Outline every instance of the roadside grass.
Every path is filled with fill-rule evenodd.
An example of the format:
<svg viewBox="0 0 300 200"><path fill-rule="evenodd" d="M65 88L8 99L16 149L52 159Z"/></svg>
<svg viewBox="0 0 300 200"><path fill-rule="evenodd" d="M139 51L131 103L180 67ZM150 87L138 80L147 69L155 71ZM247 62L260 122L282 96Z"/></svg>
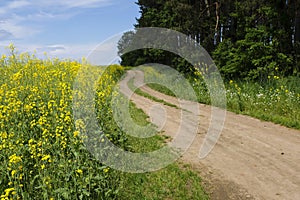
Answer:
<svg viewBox="0 0 300 200"><path fill-rule="evenodd" d="M125 173L123 175L123 186L120 192L120 198L125 200L129 199L134 200L161 200L169 199L176 200L184 200L197 199L202 200L209 199L208 195L204 191L201 185L201 178L187 166L183 166L177 162L176 162L163 169L154 172L141 174ZM149 152L157 149L164 145L166 137L161 134L163 133L159 133L155 136L147 139L141 139L129 136L127 141L133 152ZM134 121L141 123L145 125L149 124L148 117L142 110L137 108L133 103L130 103L130 111Z"/></svg>
<svg viewBox="0 0 300 200"><path fill-rule="evenodd" d="M231 81L226 84L227 90L228 108L232 111L239 113L244 114L255 117L262 120L269 121L286 126L291 128L300 129L300 91L299 87L300 83L300 77L294 77L280 78L275 76L275 79L270 79L262 84L257 83L253 82Z"/></svg>
<svg viewBox="0 0 300 200"><path fill-rule="evenodd" d="M286 126L291 128L300 129L300 77L289 77L269 76L268 79L263 82L239 81L230 80L224 83L226 89L227 105L227 110L237 113L251 116L262 120L269 121ZM203 80L199 74L195 74L196 78L188 78L197 95L198 102L210 105L210 95ZM160 79L162 83L166 80L171 81L176 81L169 78L168 76L168 72L164 71L159 74L151 69L152 70L146 71L145 78L152 79ZM165 85L163 84L152 83L147 85L151 88L162 93L172 96L176 96L162 85ZM184 91L186 88L179 88L178 91Z"/></svg>
<svg viewBox="0 0 300 200"><path fill-rule="evenodd" d="M154 97L138 88L134 85L134 80L133 78L128 81L128 87L137 94L144 97L159 103L161 103L167 106L177 108L177 109L179 108L175 105L158 98Z"/></svg>

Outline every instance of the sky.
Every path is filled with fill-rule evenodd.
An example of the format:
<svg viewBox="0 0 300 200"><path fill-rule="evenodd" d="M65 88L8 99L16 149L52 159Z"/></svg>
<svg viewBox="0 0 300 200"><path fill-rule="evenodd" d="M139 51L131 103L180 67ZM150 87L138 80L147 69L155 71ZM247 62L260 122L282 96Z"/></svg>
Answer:
<svg viewBox="0 0 300 200"><path fill-rule="evenodd" d="M19 52L27 52L34 53L39 57L43 57L46 51L48 57L68 58L78 60L89 55L94 49L108 39L125 31L132 30L137 19L140 15L138 5L134 4L136 0L0 0L0 54L7 53L7 45L14 44ZM103 52L108 44L101 47ZM107 47L107 51L112 48Z"/></svg>

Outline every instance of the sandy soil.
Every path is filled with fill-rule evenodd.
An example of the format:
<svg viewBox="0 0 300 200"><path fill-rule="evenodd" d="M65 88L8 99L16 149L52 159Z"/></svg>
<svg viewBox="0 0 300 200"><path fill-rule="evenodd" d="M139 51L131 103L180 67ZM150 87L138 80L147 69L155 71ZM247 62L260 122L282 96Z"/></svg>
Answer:
<svg viewBox="0 0 300 200"><path fill-rule="evenodd" d="M200 119L198 125L197 134L191 145L180 159L179 162L190 164L195 171L202 177L204 187L210 195L212 199L240 199L295 200L300 199L300 131L291 129L268 122L264 122L250 117L227 112L224 127L221 135L217 143L208 156L203 159L199 159L199 151L206 135L210 123L211 111L211 107L203 104L197 104L199 111L191 110L186 117L191 120L192 127L196 121L192 119ZM125 79L120 82L121 90L124 94L128 95L135 104L149 115L152 122L157 125L159 129L172 138L176 137L176 134L182 119L183 110L181 109L166 106L135 94L131 95L131 92L126 83L134 76L136 86L142 85L143 79L143 74L139 71L129 71ZM176 98L165 95L153 90L146 86L139 88L160 99L176 105L180 108L180 101ZM189 131L188 127L182 131Z"/></svg>

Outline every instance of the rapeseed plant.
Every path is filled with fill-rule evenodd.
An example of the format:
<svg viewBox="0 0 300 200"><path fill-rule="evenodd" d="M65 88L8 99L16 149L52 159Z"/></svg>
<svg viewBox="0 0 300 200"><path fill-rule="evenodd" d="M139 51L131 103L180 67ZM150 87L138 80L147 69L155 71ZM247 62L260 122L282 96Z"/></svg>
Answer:
<svg viewBox="0 0 300 200"><path fill-rule="evenodd" d="M72 85L79 69L88 66L78 62L69 60L49 59L41 60L27 53L17 54L14 46L10 45L11 55L0 55L0 62L0 164L0 199L85 199L89 198L100 199L114 198L117 194L118 182L120 174L111 170L107 173L102 170L105 166L97 161L86 149L81 136L85 126L80 119L74 122L72 111L72 99L75 92ZM105 102L104 106L108 107L108 102L111 97L114 86L124 70L121 66L112 66L99 81L99 87L103 94L96 98L100 103ZM99 112L99 119L104 121L108 119L103 118L107 113ZM117 138L113 132L106 132L111 139Z"/></svg>

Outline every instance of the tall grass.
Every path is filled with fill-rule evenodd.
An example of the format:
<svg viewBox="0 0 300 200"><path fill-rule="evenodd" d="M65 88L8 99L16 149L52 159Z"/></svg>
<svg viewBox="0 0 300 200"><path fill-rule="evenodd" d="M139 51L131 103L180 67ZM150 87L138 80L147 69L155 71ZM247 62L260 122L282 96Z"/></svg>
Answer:
<svg viewBox="0 0 300 200"><path fill-rule="evenodd" d="M300 129L300 77L287 77L269 76L265 82L237 81L232 80L223 82L226 89L227 105L227 109L237 113L249 115L259 119L269 121L293 128ZM186 88L178 84L176 86L176 77L169 77L170 73L166 70L155 71L146 68L145 73L145 77L148 82L152 80L160 80L162 84L148 84L149 87L156 90L169 95L174 96L174 93L170 92L170 89L164 87L166 81L173 83L180 92L181 94L185 94ZM198 102L206 104L211 104L210 96L204 81L200 74L196 72L194 77L189 77L187 78L197 94ZM187 97L188 100L188 95L184 95Z"/></svg>
<svg viewBox="0 0 300 200"><path fill-rule="evenodd" d="M235 112L244 114L252 116L263 120L270 121L289 127L293 128L300 129L300 91L298 86L300 85L300 77L290 77L282 78L276 77L269 80L264 83L250 82L236 81L238 82L230 81L227 84L227 90L228 108Z"/></svg>

